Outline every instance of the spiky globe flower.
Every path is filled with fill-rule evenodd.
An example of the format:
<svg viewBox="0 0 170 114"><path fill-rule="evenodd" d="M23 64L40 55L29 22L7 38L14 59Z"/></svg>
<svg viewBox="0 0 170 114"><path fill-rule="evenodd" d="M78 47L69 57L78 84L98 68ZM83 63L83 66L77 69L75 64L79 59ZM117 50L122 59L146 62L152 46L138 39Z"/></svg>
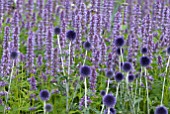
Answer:
<svg viewBox="0 0 170 114"><path fill-rule="evenodd" d="M60 34L60 30L61 31L59 27L55 27L54 29L54 33L57 35Z"/></svg>
<svg viewBox="0 0 170 114"><path fill-rule="evenodd" d="M12 59L16 59L18 57L18 53L16 51L12 51L10 55L10 56Z"/></svg>
<svg viewBox="0 0 170 114"><path fill-rule="evenodd" d="M116 110L114 108L110 108L110 110L111 114L116 114Z"/></svg>
<svg viewBox="0 0 170 114"><path fill-rule="evenodd" d="M170 54L170 46L169 46L166 51L169 56Z"/></svg>
<svg viewBox="0 0 170 114"><path fill-rule="evenodd" d="M74 30L69 30L68 32L67 30L66 37L67 39L71 41L75 40L76 36L76 32L72 31Z"/></svg>
<svg viewBox="0 0 170 114"><path fill-rule="evenodd" d="M112 70L108 70L107 72L106 70L106 77L111 78L113 77L114 73Z"/></svg>
<svg viewBox="0 0 170 114"><path fill-rule="evenodd" d="M105 106L109 107L113 107L116 103L116 99L112 94L108 94L103 97L103 102Z"/></svg>
<svg viewBox="0 0 170 114"><path fill-rule="evenodd" d="M91 73L91 68L89 66L85 65L80 68L80 72L81 76L85 77L90 75Z"/></svg>
<svg viewBox="0 0 170 114"><path fill-rule="evenodd" d="M84 47L86 50L90 50L91 48L91 43L89 41L85 41L87 42L84 42Z"/></svg>
<svg viewBox="0 0 170 114"><path fill-rule="evenodd" d="M150 60L147 56L142 56L140 59L140 63L142 67L145 67L149 65L151 61Z"/></svg>
<svg viewBox="0 0 170 114"><path fill-rule="evenodd" d="M120 51L120 48L117 48L116 51L117 54L120 55L121 55L121 51L122 49L122 53L123 55L124 51L122 47Z"/></svg>
<svg viewBox="0 0 170 114"><path fill-rule="evenodd" d="M141 50L142 55L143 54L146 54L148 51L149 50L145 47L144 46Z"/></svg>
<svg viewBox="0 0 170 114"><path fill-rule="evenodd" d="M166 107L164 106L157 106L155 110L154 114L168 114L168 111Z"/></svg>
<svg viewBox="0 0 170 114"><path fill-rule="evenodd" d="M116 110L114 108L110 108L110 114L116 114ZM105 109L104 114L108 114L108 109Z"/></svg>
<svg viewBox="0 0 170 114"><path fill-rule="evenodd" d="M101 90L100 93L101 96L105 96L106 92L105 90Z"/></svg>
<svg viewBox="0 0 170 114"><path fill-rule="evenodd" d="M124 75L120 72L116 73L116 75L114 77L114 78L117 82L121 82L124 78Z"/></svg>
<svg viewBox="0 0 170 114"><path fill-rule="evenodd" d="M44 108L46 112L51 112L53 110L53 106L50 104L46 104Z"/></svg>
<svg viewBox="0 0 170 114"><path fill-rule="evenodd" d="M119 37L115 39L115 45L118 47L122 47L124 44L124 38L123 37Z"/></svg>
<svg viewBox="0 0 170 114"><path fill-rule="evenodd" d="M128 72L132 70L132 66L130 62L125 62L122 67L123 71Z"/></svg>
<svg viewBox="0 0 170 114"><path fill-rule="evenodd" d="M50 94L48 90L41 90L39 94L40 98L42 101L46 101L49 100L50 96Z"/></svg>
<svg viewBox="0 0 170 114"><path fill-rule="evenodd" d="M129 74L128 77L128 82L133 82L135 79L135 75L131 74Z"/></svg>

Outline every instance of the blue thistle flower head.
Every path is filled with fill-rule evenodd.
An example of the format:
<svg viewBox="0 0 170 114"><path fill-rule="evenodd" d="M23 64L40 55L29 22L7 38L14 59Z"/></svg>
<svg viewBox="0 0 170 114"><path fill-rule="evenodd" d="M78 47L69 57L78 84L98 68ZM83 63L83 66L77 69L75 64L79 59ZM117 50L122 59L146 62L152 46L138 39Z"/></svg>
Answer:
<svg viewBox="0 0 170 114"><path fill-rule="evenodd" d="M124 75L120 72L116 73L116 75L114 77L114 78L117 82L121 82L124 78Z"/></svg>
<svg viewBox="0 0 170 114"><path fill-rule="evenodd" d="M118 47L122 47L123 46L125 42L124 43L124 38L123 37L119 37L115 39L115 45Z"/></svg>
<svg viewBox="0 0 170 114"><path fill-rule="evenodd" d="M85 77L90 75L91 73L91 68L89 66L85 65L80 68L80 72L81 76Z"/></svg>
<svg viewBox="0 0 170 114"><path fill-rule="evenodd" d="M12 59L16 59L18 57L18 53L16 51L12 51L10 55L10 56Z"/></svg>
<svg viewBox="0 0 170 114"><path fill-rule="evenodd" d="M108 94L103 97L103 102L105 106L109 107L113 107L116 103L116 99L112 94Z"/></svg>
<svg viewBox="0 0 170 114"><path fill-rule="evenodd" d="M59 27L55 27L54 29L54 33L57 35L60 34L60 30L61 31Z"/></svg>
<svg viewBox="0 0 170 114"><path fill-rule="evenodd" d="M151 61L150 60L147 56L142 56L140 59L140 63L142 67L145 67L149 65Z"/></svg>
<svg viewBox="0 0 170 114"><path fill-rule="evenodd" d="M106 70L106 77L111 78L113 77L114 73L112 70L108 70L107 72Z"/></svg>
<svg viewBox="0 0 170 114"><path fill-rule="evenodd" d="M116 51L117 54L120 55L121 55L121 51L122 49L122 53L123 55L124 51L122 47L120 51L120 48L117 48Z"/></svg>
<svg viewBox="0 0 170 114"><path fill-rule="evenodd" d="M166 107L164 106L157 106L155 110L154 114L168 114L168 111Z"/></svg>
<svg viewBox="0 0 170 114"><path fill-rule="evenodd" d="M44 108L46 112L51 112L53 110L53 106L50 104L46 104Z"/></svg>
<svg viewBox="0 0 170 114"><path fill-rule="evenodd" d="M167 51L167 54L170 55L170 46L169 46L166 51Z"/></svg>
<svg viewBox="0 0 170 114"><path fill-rule="evenodd" d="M89 41L85 41L87 42L84 42L84 47L86 50L90 50L91 48L91 43Z"/></svg>
<svg viewBox="0 0 170 114"><path fill-rule="evenodd" d="M101 96L105 96L106 92L105 90L101 90L100 93Z"/></svg>
<svg viewBox="0 0 170 114"><path fill-rule="evenodd" d="M148 51L149 50L145 47L144 46L141 50L142 55L143 54L146 54Z"/></svg>
<svg viewBox="0 0 170 114"><path fill-rule="evenodd" d="M125 62L122 67L122 69L126 72L127 72L131 71L132 67L131 63L129 62Z"/></svg>
<svg viewBox="0 0 170 114"><path fill-rule="evenodd" d="M40 98L42 101L46 101L49 100L50 96L50 94L48 90L41 90L39 94Z"/></svg>
<svg viewBox="0 0 170 114"><path fill-rule="evenodd" d="M135 75L131 74L129 74L128 77L128 82L133 82L135 79Z"/></svg>
<svg viewBox="0 0 170 114"><path fill-rule="evenodd" d="M72 31L74 30L69 30L68 32L67 30L66 37L67 39L71 41L75 40L76 36L76 32Z"/></svg>

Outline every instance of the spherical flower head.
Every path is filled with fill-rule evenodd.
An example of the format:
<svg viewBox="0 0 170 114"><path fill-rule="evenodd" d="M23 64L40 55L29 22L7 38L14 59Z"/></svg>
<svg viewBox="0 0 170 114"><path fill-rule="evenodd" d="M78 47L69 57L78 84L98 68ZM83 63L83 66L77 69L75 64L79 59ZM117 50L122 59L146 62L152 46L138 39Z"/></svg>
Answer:
<svg viewBox="0 0 170 114"><path fill-rule="evenodd" d="M168 111L166 107L164 106L157 106L155 110L154 114L168 114Z"/></svg>
<svg viewBox="0 0 170 114"><path fill-rule="evenodd" d="M117 82L121 82L124 78L124 75L120 72L116 73L116 75L114 77L114 78Z"/></svg>
<svg viewBox="0 0 170 114"><path fill-rule="evenodd" d="M49 100L50 96L50 94L48 90L41 90L39 95L41 100L45 101Z"/></svg>
<svg viewBox="0 0 170 114"><path fill-rule="evenodd" d="M85 42L84 43L84 47L86 50L90 50L91 48L91 43L87 41Z"/></svg>
<svg viewBox="0 0 170 114"><path fill-rule="evenodd" d="M16 51L12 51L14 52L11 52L10 56L12 59L16 59L18 57L18 53Z"/></svg>
<svg viewBox="0 0 170 114"><path fill-rule="evenodd" d="M121 52L123 55L124 51L122 47L120 51L120 48L119 47L118 49L117 47L116 52L118 55L121 55ZM122 49L122 53L121 51Z"/></svg>
<svg viewBox="0 0 170 114"><path fill-rule="evenodd" d="M114 108L110 108L110 113L112 114L116 114L116 110Z"/></svg>
<svg viewBox="0 0 170 114"><path fill-rule="evenodd" d="M131 63L129 62L125 62L122 67L122 69L126 72L127 72L131 71L132 67Z"/></svg>
<svg viewBox="0 0 170 114"><path fill-rule="evenodd" d="M44 108L46 112L51 112L53 109L52 105L50 104L46 104Z"/></svg>
<svg viewBox="0 0 170 114"><path fill-rule="evenodd" d="M142 55L143 54L146 54L148 51L149 50L145 47L144 46L141 50Z"/></svg>
<svg viewBox="0 0 170 114"><path fill-rule="evenodd" d="M135 78L135 75L131 74L129 74L128 77L128 82L133 82Z"/></svg>
<svg viewBox="0 0 170 114"><path fill-rule="evenodd" d="M103 90L101 92L100 90L100 95L103 96L105 96L106 92L107 91Z"/></svg>
<svg viewBox="0 0 170 114"><path fill-rule="evenodd" d="M107 72L106 70L106 77L111 78L113 77L114 73L112 70L108 70Z"/></svg>
<svg viewBox="0 0 170 114"><path fill-rule="evenodd" d="M116 99L112 94L108 94L103 97L103 102L105 106L109 107L113 107L116 103Z"/></svg>
<svg viewBox="0 0 170 114"><path fill-rule="evenodd" d="M85 65L80 68L80 72L81 76L85 77L90 75L91 73L91 68L89 66Z"/></svg>
<svg viewBox="0 0 170 114"><path fill-rule="evenodd" d="M110 108L110 114L116 114L116 110L114 108ZM104 114L108 114L108 109L105 109Z"/></svg>
<svg viewBox="0 0 170 114"><path fill-rule="evenodd" d="M140 59L140 63L142 67L145 67L149 65L150 63L150 59L146 56L142 56Z"/></svg>
<svg viewBox="0 0 170 114"><path fill-rule="evenodd" d="M123 37L119 37L115 39L115 45L118 47L122 47L124 44L124 38Z"/></svg>
<svg viewBox="0 0 170 114"><path fill-rule="evenodd" d="M72 31L74 30L69 30L68 32L67 30L66 37L67 39L71 41L75 40L76 36L76 32Z"/></svg>
<svg viewBox="0 0 170 114"><path fill-rule="evenodd" d="M61 31L59 27L55 27L54 29L54 33L57 35L60 34L60 30Z"/></svg>
<svg viewBox="0 0 170 114"><path fill-rule="evenodd" d="M167 54L170 55L170 46L169 46L166 51L167 51Z"/></svg>

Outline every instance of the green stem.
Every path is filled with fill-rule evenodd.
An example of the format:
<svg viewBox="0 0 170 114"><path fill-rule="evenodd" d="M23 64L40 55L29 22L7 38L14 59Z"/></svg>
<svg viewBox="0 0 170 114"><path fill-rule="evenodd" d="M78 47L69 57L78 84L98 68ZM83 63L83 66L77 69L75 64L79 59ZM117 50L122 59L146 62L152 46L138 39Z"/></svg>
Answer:
<svg viewBox="0 0 170 114"><path fill-rule="evenodd" d="M6 102L4 108L4 114L6 113L6 104L7 106L9 96L11 84L12 82L13 73L14 63L14 59L12 62L12 69L10 77L10 81L8 87L8 91L6 97Z"/></svg>
<svg viewBox="0 0 170 114"><path fill-rule="evenodd" d="M147 113L150 114L150 113L149 110L150 112L149 103L149 94L148 87L147 76L147 72L145 67L144 71L145 69L145 77L146 87L147 99Z"/></svg>
<svg viewBox="0 0 170 114"><path fill-rule="evenodd" d="M46 107L46 101L44 101L44 114L46 114L45 105Z"/></svg>
<svg viewBox="0 0 170 114"><path fill-rule="evenodd" d="M106 96L108 94L109 88L110 78L108 78L106 91ZM104 108L104 104L102 104L101 114L103 113Z"/></svg>
<svg viewBox="0 0 170 114"><path fill-rule="evenodd" d="M163 101L164 93L165 86L166 76L169 65L170 59L170 55L168 58L167 66L166 67L165 74L163 82L162 91L161 104L162 105L163 105Z"/></svg>
<svg viewBox="0 0 170 114"><path fill-rule="evenodd" d="M85 109L87 109L87 88L86 77L85 78L84 84L85 88Z"/></svg>

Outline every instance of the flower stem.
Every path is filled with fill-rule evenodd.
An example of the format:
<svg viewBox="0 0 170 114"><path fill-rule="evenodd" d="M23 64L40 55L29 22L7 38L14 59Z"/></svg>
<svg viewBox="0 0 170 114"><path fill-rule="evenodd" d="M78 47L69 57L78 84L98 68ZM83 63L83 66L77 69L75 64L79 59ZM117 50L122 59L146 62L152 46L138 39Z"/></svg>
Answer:
<svg viewBox="0 0 170 114"><path fill-rule="evenodd" d="M170 59L170 55L168 58L168 62L166 67L165 74L163 82L162 91L161 104L162 105L163 105L163 101L164 93L165 84L167 71L169 66Z"/></svg>
<svg viewBox="0 0 170 114"><path fill-rule="evenodd" d="M106 96L108 94L109 88L110 78L108 78L106 91ZM104 104L102 104L102 108L101 113L102 114L102 113L104 109Z"/></svg>
<svg viewBox="0 0 170 114"><path fill-rule="evenodd" d="M108 113L106 114L110 114L110 107L108 107Z"/></svg>
<svg viewBox="0 0 170 114"><path fill-rule="evenodd" d="M44 114L46 114L45 105L46 107L46 101L44 101Z"/></svg>
<svg viewBox="0 0 170 114"><path fill-rule="evenodd" d="M144 68L145 72L145 77L146 87L147 99L147 110L148 114L150 114L150 113L149 110L150 112L149 105L149 94L148 87L147 76L147 72L146 68Z"/></svg>
<svg viewBox="0 0 170 114"><path fill-rule="evenodd" d="M14 63L14 59L12 62L12 69L10 77L10 81L8 87L8 91L6 97L6 102L4 108L4 114L6 113L6 104L7 106L9 96L11 84L12 82L13 73Z"/></svg>
<svg viewBox="0 0 170 114"><path fill-rule="evenodd" d="M85 88L85 108L87 108L87 88L86 77L85 78L84 84Z"/></svg>
<svg viewBox="0 0 170 114"><path fill-rule="evenodd" d="M85 58L83 62L83 67L86 61L87 55L87 49L85 53Z"/></svg>

